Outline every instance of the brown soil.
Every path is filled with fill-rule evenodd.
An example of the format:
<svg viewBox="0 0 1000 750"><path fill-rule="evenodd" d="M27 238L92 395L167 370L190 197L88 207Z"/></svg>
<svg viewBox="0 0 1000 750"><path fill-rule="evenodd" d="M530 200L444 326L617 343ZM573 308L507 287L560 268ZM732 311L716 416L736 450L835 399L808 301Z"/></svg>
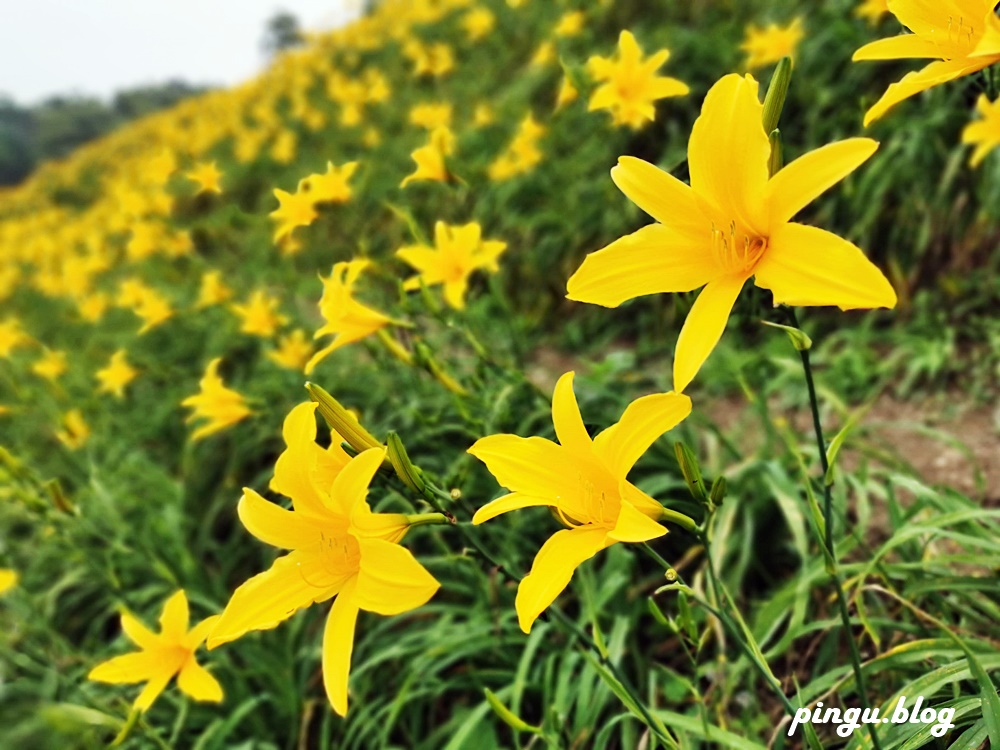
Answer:
<svg viewBox="0 0 1000 750"><path fill-rule="evenodd" d="M860 421L839 460L846 471L862 460L857 446L867 446L909 466L926 484L950 487L989 505L1000 505L1000 401L986 405L972 403L962 392L949 392L902 401L890 395L880 395ZM753 413L745 397L736 395L699 402L698 406L719 426L725 435L750 453L755 449L755 437L760 435L759 416ZM528 372L529 377L545 391L550 391L560 373L573 369L587 369L567 354L546 348L538 351ZM787 410L775 403L770 413L783 416L807 440L811 434L811 419L807 409ZM839 430L836 415L823 415L828 440Z"/></svg>

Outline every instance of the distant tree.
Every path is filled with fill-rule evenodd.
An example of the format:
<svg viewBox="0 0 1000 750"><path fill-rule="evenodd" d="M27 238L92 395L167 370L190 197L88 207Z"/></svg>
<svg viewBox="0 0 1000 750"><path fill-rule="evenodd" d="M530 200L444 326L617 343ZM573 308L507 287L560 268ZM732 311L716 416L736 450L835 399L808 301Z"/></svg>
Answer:
<svg viewBox="0 0 1000 750"><path fill-rule="evenodd" d="M161 85L146 86L129 89L116 93L112 101L112 108L117 116L124 119L134 119L171 106L184 99L205 91L204 87L195 86L179 80L173 80Z"/></svg>
<svg viewBox="0 0 1000 750"><path fill-rule="evenodd" d="M298 19L292 14L284 11L280 11L270 18L265 27L265 33L262 43L263 50L269 56L273 56L286 49L302 44L303 38Z"/></svg>
<svg viewBox="0 0 1000 750"><path fill-rule="evenodd" d="M10 100L0 99L0 185L11 185L19 183L33 170L37 159L37 150L33 138L34 118L30 110L19 107Z"/></svg>
<svg viewBox="0 0 1000 750"><path fill-rule="evenodd" d="M108 132L119 123L119 119L111 108L97 98L74 96L56 96L45 101L35 110L36 138L41 156L59 158L67 155L80 145Z"/></svg>

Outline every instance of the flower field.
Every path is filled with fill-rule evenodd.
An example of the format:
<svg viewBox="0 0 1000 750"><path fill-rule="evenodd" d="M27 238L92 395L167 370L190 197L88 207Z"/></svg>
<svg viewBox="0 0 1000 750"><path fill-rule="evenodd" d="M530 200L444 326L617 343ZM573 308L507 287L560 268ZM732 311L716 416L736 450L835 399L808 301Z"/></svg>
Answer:
<svg viewBox="0 0 1000 750"><path fill-rule="evenodd" d="M0 748L192 748L196 750L591 748L1000 748L1000 290L1000 20L992 0L690 0L380 0L344 28L311 33L244 85L202 93L125 125L0 192ZM899 722L893 708L920 697L925 712Z"/></svg>

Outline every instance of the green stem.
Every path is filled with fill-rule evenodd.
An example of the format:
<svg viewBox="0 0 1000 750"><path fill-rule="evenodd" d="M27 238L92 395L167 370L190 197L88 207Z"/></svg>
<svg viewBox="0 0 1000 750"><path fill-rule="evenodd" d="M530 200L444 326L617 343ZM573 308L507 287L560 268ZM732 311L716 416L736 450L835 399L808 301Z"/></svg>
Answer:
<svg viewBox="0 0 1000 750"><path fill-rule="evenodd" d="M823 513L824 523L824 539L830 575L836 589L839 614L848 643L850 659L858 690L860 703L865 710L869 709L866 680L862 669L860 653L852 632L852 626L845 592L839 569L833 534L833 509L831 485L826 480L829 470L825 441L808 348L799 351L803 367L811 409L813 425L822 473L820 480L824 495ZM874 750L882 750L873 724L868 726ZM793 327L800 329L794 309L789 307L786 311Z"/></svg>
<svg viewBox="0 0 1000 750"><path fill-rule="evenodd" d="M679 744L661 729L662 723L655 720L649 710L621 674L615 665L609 661L593 639L580 630L569 618L556 607L549 607L546 611L551 614L557 621L572 632L589 650L593 651L634 703L651 731L671 748L679 749ZM500 573L511 580L520 583L522 577L511 572L480 544L477 538L461 523L453 524L473 549ZM451 517L441 501L451 497L431 481L426 481L421 496L440 514ZM435 516L439 514L427 514Z"/></svg>
<svg viewBox="0 0 1000 750"><path fill-rule="evenodd" d="M596 656L600 662L612 675L636 706L650 730L663 742L669 747L679 750L680 746L676 740L665 732L661 722L656 720L628 682L608 656L599 648L595 642L558 608L550 607L547 612L552 614L556 620L583 642Z"/></svg>

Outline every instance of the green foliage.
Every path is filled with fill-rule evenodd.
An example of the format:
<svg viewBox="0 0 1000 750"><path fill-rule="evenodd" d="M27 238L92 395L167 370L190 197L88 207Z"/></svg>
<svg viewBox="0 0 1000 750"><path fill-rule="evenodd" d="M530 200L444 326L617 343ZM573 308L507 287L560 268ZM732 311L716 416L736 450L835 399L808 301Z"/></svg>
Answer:
<svg viewBox="0 0 1000 750"><path fill-rule="evenodd" d="M544 508L526 509L473 529L472 513L502 491L466 449L479 437L499 433L553 437L548 398L555 376L576 368L581 411L592 434L617 420L631 399L670 387L668 355L694 295L647 297L611 311L566 302L565 281L587 253L649 221L616 190L607 173L619 154L636 154L686 178L686 138L704 93L721 74L739 68L744 24L806 13L807 38L795 66L780 129L787 159L859 131L864 105L902 70L849 62L850 52L874 36L842 0L814 4L706 2L655 4L625 0L595 10L582 35L557 43L562 64L579 71L590 54L610 54L620 29L632 28L646 49L671 48L667 71L692 85L690 98L660 102L655 123L639 133L614 129L604 113L587 113L586 97L553 114L562 68L527 63L564 9L560 4L530 0L516 15L502 1L485 3L501 18L497 32L476 44L466 44L457 13L417 31L423 40L446 40L462 51L455 72L441 81L414 81L396 43L362 53L360 64L375 66L392 81L393 99L373 116L383 138L375 159L360 147L360 129L333 125L312 133L281 110L300 142L293 163L237 161L227 140L209 152L224 174L224 195L194 198L180 174L172 177L173 226L190 231L196 253L110 269L99 281L105 293L136 273L167 291L181 315L137 338L135 316L116 308L97 327L79 319L71 304L22 285L4 304L41 343L71 351L75 365L55 388L28 374L37 349L0 361L1 402L17 405L0 429L0 563L22 572L22 584L0 600L0 744L53 750L103 748L124 723L135 690L86 682L92 665L126 649L117 614L126 607L151 624L164 598L183 586L197 618L221 611L236 586L269 566L276 555L242 529L234 510L244 485L267 495L285 413L306 398L302 376L265 358L271 344L244 335L224 307L191 313L202 271L218 269L243 298L254 287L275 290L294 325L316 330L317 274L358 254L377 261L365 300L411 322L401 344L429 353L469 394L449 393L431 369L407 366L369 340L331 355L313 376L383 441L396 434L397 462L420 467L405 485L383 470L368 499L377 511L430 512L423 479L451 493L446 509L488 552L465 545L454 527L415 527L406 543L443 585L430 604L400 617L361 616L353 656L350 715L343 721L330 712L319 675L325 605L300 612L274 630L251 634L204 657L227 691L222 707L192 703L170 688L133 730L123 748L587 748L663 747L648 725L663 726L683 747L794 748L784 704L891 705L898 696L924 695L928 706L955 708L956 729L940 740L925 726L879 727L883 749L974 747L995 736L996 671L1000 669L1000 512L953 489L920 481L909 457L891 454L852 407L888 392L905 399L948 388L987 403L997 395L997 206L1000 160L970 171L958 137L982 83L974 78L928 93L872 129L883 145L873 161L801 217L854 240L891 274L903 300L898 313L812 312L805 323L827 424L851 425L836 437L826 478L811 434L799 358L785 333L759 325L774 313L765 293L746 294L692 394L697 404L748 402L735 424L722 424L700 409L643 457L629 479L666 506L712 528L712 544L676 525L648 547L616 545L582 566L556 608L524 636L514 615L515 582L499 569L521 576L558 523ZM405 295L392 253L438 221L479 223L510 246L499 275L474 279L466 311L444 310L435 290ZM454 169L463 182L397 188L424 136L406 123L413 104L451 100L461 121L484 100L498 113L495 125L460 130ZM305 230L302 254L282 257L271 242L274 187L290 190L306 175L358 158L352 203L327 209ZM119 96L113 116L90 101L53 103L37 121L40 155L63 152L118 120L150 112L173 96L154 91ZM251 398L254 417L202 443L190 443L179 402L194 392L207 360L224 355L226 384ZM487 168L529 110L545 121L544 162L523 178L490 185ZM124 339L141 374L120 403L94 393L92 373ZM830 477L840 572L850 609L850 630L842 629L822 541L819 499ZM99 165L68 177L53 169L38 178L68 211L87 207L99 189ZM69 406L83 409L94 433L82 451L68 452L53 436L53 426ZM672 446L681 440L701 468L695 488L726 487L724 503L693 498ZM24 111L0 107L0 161L26 153L3 145L26 135ZM816 725L813 745L858 747L869 741L864 728L842 741L830 725ZM860 696L845 640L858 642L868 696ZM314 98L333 124L340 111L317 87Z"/></svg>

